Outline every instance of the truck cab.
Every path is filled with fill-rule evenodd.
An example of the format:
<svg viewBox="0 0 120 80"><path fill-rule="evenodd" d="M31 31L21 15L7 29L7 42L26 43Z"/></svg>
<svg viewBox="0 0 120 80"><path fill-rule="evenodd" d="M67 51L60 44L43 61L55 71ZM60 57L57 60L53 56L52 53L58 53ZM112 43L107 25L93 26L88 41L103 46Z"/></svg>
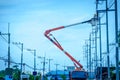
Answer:
<svg viewBox="0 0 120 80"><path fill-rule="evenodd" d="M87 72L85 71L73 71L69 73L70 79L71 80L87 80Z"/></svg>

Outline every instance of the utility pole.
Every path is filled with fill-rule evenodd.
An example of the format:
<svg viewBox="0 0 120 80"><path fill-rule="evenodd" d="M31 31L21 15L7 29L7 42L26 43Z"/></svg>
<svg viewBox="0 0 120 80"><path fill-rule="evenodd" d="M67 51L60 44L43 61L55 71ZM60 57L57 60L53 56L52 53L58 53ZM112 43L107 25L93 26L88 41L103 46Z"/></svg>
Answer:
<svg viewBox="0 0 120 80"><path fill-rule="evenodd" d="M107 50L107 58L108 72L108 79L110 79L110 67L109 52L109 33L108 35L109 31L108 32L109 28L108 30L109 26L108 24L109 20L109 14L112 14L108 12L112 12L113 10L114 14L114 18L115 22L114 21L115 25L114 24L115 28L115 41L116 45L115 49L116 59L116 80L119 80L119 63L118 65L119 60L119 56L118 43L118 13L117 8L118 8L117 4L118 0L113 0L111 5L110 6L111 1L110 3L109 0L96 0L97 4L96 4L98 7L99 1L103 1L101 2L106 5L103 6L105 6L105 10L104 8L102 8L101 3L99 7L96 8L101 8L103 9L97 9L97 12L100 13L105 13L106 15L105 14L106 18L106 38L107 36L106 40L107 39L106 41L107 45L106 43L107 48L106 46ZM103 3L104 2L106 3Z"/></svg>
<svg viewBox="0 0 120 80"><path fill-rule="evenodd" d="M100 80L102 80L102 46L101 33L101 21L100 17L98 17L99 23L99 45L100 49L99 47L100 53ZM98 13L98 15L99 15L99 14Z"/></svg>
<svg viewBox="0 0 120 80"><path fill-rule="evenodd" d="M56 64L56 78L57 76L57 72L59 63L58 65L56 62L55 66Z"/></svg>
<svg viewBox="0 0 120 80"><path fill-rule="evenodd" d="M63 69L64 67L63 71L64 69L64 76L66 73L66 67L67 67L64 63Z"/></svg>
<svg viewBox="0 0 120 80"><path fill-rule="evenodd" d="M10 23L8 23L8 68L10 68Z"/></svg>
<svg viewBox="0 0 120 80"><path fill-rule="evenodd" d="M5 79L7 76L11 78L10 76L12 76L12 71L13 71L11 67L10 69L10 62L11 64L10 55L10 23L8 23L8 33L2 33L0 32L1 37L3 35L7 35L8 37L7 44L8 42L8 61L7 59L8 63L8 66L5 71L6 71L6 75Z"/></svg>
<svg viewBox="0 0 120 80"><path fill-rule="evenodd" d="M22 71L23 67L22 69L23 61L23 43L21 43L21 80L22 80Z"/></svg>
<svg viewBox="0 0 120 80"><path fill-rule="evenodd" d="M44 77L45 73L45 64L47 63L46 60L45 56L43 57L39 56L37 57L43 59L43 63L42 61L43 65L43 80L44 80L44 79L45 75Z"/></svg>
<svg viewBox="0 0 120 80"><path fill-rule="evenodd" d="M107 58L108 70L108 80L110 80L110 64L109 60L110 62L109 55L109 37L108 24L108 1L106 0L106 41L107 45L106 43L107 53Z"/></svg>
<svg viewBox="0 0 120 80"><path fill-rule="evenodd" d="M92 68L91 56L91 34L90 32L89 39L89 68L90 76L92 76L91 72L92 72L91 68L92 70L91 66Z"/></svg>
<svg viewBox="0 0 120 80"><path fill-rule="evenodd" d="M8 37L8 68L10 68L10 23L8 23L8 33L1 33L0 31L0 35L7 35Z"/></svg>
<svg viewBox="0 0 120 80"><path fill-rule="evenodd" d="M49 62L49 73L50 71L50 64L51 60L52 60L54 59L49 59L51 58L47 59Z"/></svg>
<svg viewBox="0 0 120 80"><path fill-rule="evenodd" d="M36 74L37 76L36 67L36 50L34 49L26 49L29 51L33 51L34 53L34 70L33 74L34 76L34 80L36 80Z"/></svg>
<svg viewBox="0 0 120 80"><path fill-rule="evenodd" d="M116 53L115 51L116 55L116 80L119 80L119 55L118 46L119 48L118 43L118 13L117 6L118 8L117 4L117 0L115 0L115 43L117 44L116 49Z"/></svg>
<svg viewBox="0 0 120 80"><path fill-rule="evenodd" d="M8 33L1 33L0 31L0 35L8 35L8 68L10 68L10 37L9 26L10 24L8 22Z"/></svg>
<svg viewBox="0 0 120 80"><path fill-rule="evenodd" d="M20 80L22 80L22 71L23 59L23 43L18 42L20 43L14 42L12 43L16 45L21 45L21 73Z"/></svg>
<svg viewBox="0 0 120 80"><path fill-rule="evenodd" d="M45 57L43 57L43 61L44 59L43 64L43 75L44 77L45 67L45 60L46 62Z"/></svg>
<svg viewBox="0 0 120 80"><path fill-rule="evenodd" d="M34 50L34 71L36 71L36 50Z"/></svg>
<svg viewBox="0 0 120 80"><path fill-rule="evenodd" d="M85 43L85 52L87 56L87 60L86 58L87 62L87 72L88 70L88 57L89 49L88 40L86 40Z"/></svg>

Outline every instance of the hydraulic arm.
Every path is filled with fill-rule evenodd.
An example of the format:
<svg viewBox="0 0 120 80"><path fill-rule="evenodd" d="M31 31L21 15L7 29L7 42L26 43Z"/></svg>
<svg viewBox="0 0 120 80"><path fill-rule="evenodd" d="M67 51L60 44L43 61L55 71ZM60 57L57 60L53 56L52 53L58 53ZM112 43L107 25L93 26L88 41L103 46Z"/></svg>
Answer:
<svg viewBox="0 0 120 80"><path fill-rule="evenodd" d="M88 21L81 22L69 25L65 26L62 26L51 29L45 31L44 35L55 45L63 52L71 59L74 64L76 68L76 70L82 70L83 68L83 66L74 58L66 51L65 51L58 41L56 39L50 32L58 30L69 27L81 24L90 22L92 20L88 20Z"/></svg>

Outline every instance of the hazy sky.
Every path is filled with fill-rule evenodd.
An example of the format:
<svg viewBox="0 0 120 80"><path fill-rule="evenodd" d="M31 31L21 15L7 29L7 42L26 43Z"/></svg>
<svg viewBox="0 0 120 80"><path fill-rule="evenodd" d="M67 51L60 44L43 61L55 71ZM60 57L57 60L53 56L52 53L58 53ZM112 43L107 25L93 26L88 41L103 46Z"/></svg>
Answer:
<svg viewBox="0 0 120 80"><path fill-rule="evenodd" d="M33 67L33 56L30 52L25 50L27 48L32 49L36 49L37 53L36 52L37 56L40 56L53 59L51 62L51 70L55 70L55 65L53 65L57 63L61 65L57 66L61 69L63 69L63 66L73 66L73 64L69 58L62 52L51 43L48 39L44 37L44 34L45 30L50 29L56 27L67 25L83 21L88 20L94 16L95 12L95 0L1 0L0 3L0 31L3 33L7 33L7 25L8 21L10 23L11 43L14 42L20 42L24 43L24 58L23 62L24 62ZM71 27L57 31L53 32L53 34L61 44L65 50L69 52L75 59L80 60L80 62L85 68L86 66L86 62L83 56L83 46L85 42L85 40L89 38L89 34L91 31L91 25L89 24L82 24L75 26ZM16 62L20 63L20 53L21 53L19 48L12 44L11 45L11 59ZM0 37L0 44L2 45L0 48L1 54L0 52L2 58L3 57L7 58L7 44L4 39ZM41 63L42 59L37 59L37 68L42 68L42 64ZM0 61L0 66L5 66L5 63L2 61ZM46 64L46 70L48 70L48 64ZM3 70L6 67L2 67Z"/></svg>

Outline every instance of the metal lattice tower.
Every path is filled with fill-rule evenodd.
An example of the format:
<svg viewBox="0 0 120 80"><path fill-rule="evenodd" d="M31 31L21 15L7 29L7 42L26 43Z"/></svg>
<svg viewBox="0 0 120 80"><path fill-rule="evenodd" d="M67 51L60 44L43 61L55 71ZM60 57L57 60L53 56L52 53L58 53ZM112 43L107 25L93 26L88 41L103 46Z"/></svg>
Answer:
<svg viewBox="0 0 120 80"><path fill-rule="evenodd" d="M105 23L106 31L106 46L107 60L108 74L108 80L110 80L110 58L109 54L110 56L109 46L110 42L109 44L109 36L110 38L109 31L110 33L109 29L109 25L110 19L109 21L110 15L109 17L110 13L111 13L115 14L113 15L114 17L114 21L116 21L112 23L114 23L115 33L115 44L118 44L118 21L117 17L118 19L117 8L117 0L96 0L96 12L98 16L99 20L99 30L101 30L100 28L102 27L102 24L101 24L104 20L106 24ZM116 60L116 80L119 80L119 69L118 66L119 68L118 64L119 58L118 46L115 46ZM102 62L102 56L102 51L100 51L100 61ZM100 80L102 80L101 76L102 78L102 73L101 71L100 77L101 75ZM102 63L101 64L100 63L101 70L102 71ZM102 45L101 46L101 41L100 44L100 49ZM100 38L101 36L101 31L100 32Z"/></svg>

